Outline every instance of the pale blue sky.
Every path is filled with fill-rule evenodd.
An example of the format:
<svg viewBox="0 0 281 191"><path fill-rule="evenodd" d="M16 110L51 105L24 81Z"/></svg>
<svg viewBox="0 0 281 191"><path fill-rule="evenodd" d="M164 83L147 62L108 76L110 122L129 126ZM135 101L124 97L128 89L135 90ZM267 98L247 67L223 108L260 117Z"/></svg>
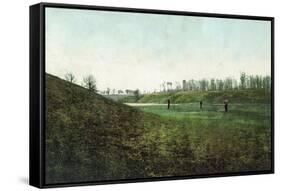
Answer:
<svg viewBox="0 0 281 191"><path fill-rule="evenodd" d="M263 21L198 17L132 13L87 10L52 8L46 8L46 72L62 77L68 72L73 72L80 83L84 75L93 74L97 81L98 89L103 90L107 87L118 89L139 89L152 91L159 88L160 83L164 81L180 82L184 79L219 78L231 77L238 78L241 71L251 74L270 75L271 65L270 50L271 44L271 30L269 21Z"/></svg>

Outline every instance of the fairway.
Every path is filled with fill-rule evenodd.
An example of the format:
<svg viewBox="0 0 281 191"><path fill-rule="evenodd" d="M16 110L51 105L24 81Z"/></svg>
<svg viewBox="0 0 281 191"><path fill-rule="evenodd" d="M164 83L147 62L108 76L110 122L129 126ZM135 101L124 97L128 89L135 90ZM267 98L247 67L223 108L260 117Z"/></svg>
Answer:
<svg viewBox="0 0 281 191"><path fill-rule="evenodd" d="M204 119L208 120L212 119L223 120L229 120L233 121L236 117L239 121L245 120L249 122L248 120L254 120L258 125L262 121L266 120L270 120L271 104L259 104L261 103L253 104L229 104L229 112L224 112L224 104L215 104L209 103L205 104L201 110L198 103L173 104L171 104L171 108L168 110L166 104L150 104L146 106L141 103L139 104L135 103L133 106L143 111L152 113L171 119L185 120L198 119ZM264 124L268 127L268 121Z"/></svg>

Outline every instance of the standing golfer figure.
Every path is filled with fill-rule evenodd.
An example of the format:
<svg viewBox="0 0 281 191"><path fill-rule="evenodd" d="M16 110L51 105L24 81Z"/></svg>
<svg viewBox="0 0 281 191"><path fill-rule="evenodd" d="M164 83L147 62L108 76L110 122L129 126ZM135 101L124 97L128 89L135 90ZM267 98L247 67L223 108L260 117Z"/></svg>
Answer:
<svg viewBox="0 0 281 191"><path fill-rule="evenodd" d="M225 112L228 112L228 100L224 100L224 104Z"/></svg>
<svg viewBox="0 0 281 191"><path fill-rule="evenodd" d="M168 99L168 108L166 109L170 109L170 99Z"/></svg>
<svg viewBox="0 0 281 191"><path fill-rule="evenodd" d="M200 109L202 109L202 108L203 103L201 99L200 101Z"/></svg>

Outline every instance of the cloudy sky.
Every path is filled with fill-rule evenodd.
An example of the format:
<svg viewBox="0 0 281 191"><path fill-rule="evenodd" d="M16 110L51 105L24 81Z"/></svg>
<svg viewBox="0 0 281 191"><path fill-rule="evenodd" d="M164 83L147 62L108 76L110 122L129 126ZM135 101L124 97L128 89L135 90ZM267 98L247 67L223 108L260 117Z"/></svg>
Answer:
<svg viewBox="0 0 281 191"><path fill-rule="evenodd" d="M249 74L270 75L271 53L271 30L269 21L262 21L231 19L183 16L115 12L71 9L46 8L46 72L63 78L65 73L70 72L74 73L78 82L82 81L84 75L91 74L96 78L98 90L103 90L108 87L118 89L138 89L152 91L159 88L163 81L180 82L184 79L219 78L232 77L237 79L242 71Z"/></svg>

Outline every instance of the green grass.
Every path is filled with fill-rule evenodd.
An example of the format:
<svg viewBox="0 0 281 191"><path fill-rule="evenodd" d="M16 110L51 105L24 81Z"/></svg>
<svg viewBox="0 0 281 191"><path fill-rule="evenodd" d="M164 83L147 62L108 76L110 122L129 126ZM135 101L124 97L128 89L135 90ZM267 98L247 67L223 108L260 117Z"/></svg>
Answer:
<svg viewBox="0 0 281 191"><path fill-rule="evenodd" d="M270 104L235 104L229 106L230 110L228 113L223 112L222 105L207 104L203 106L203 110L199 110L199 104L183 104L174 106L169 110L164 106L154 106L138 107L141 111L149 112L161 116L161 121L165 121L171 125L159 128L151 130L158 132L158 131L165 132L167 142L172 141L171 139L177 139L177 135L188 135L188 140L182 142L181 144L188 142L194 158L192 159L193 169L195 173L209 173L249 171L258 170L266 170L270 169L271 127Z"/></svg>
<svg viewBox="0 0 281 191"><path fill-rule="evenodd" d="M165 116L171 118L176 118L185 120L191 118L197 118L212 119L214 118L219 119L223 119L223 117L229 117L233 118L238 117L239 119L244 118L254 117L256 119L267 117L270 119L270 104L228 104L228 113L224 112L224 104L219 104L205 103L201 110L198 103L190 103L188 104L184 104L172 105L169 111L166 105L154 106L140 106L136 107L143 111L157 114L161 116ZM245 116L245 114L249 114Z"/></svg>
<svg viewBox="0 0 281 191"><path fill-rule="evenodd" d="M270 93L264 90L232 90L230 91L207 91L203 92L195 91L190 91L168 92L161 92L143 95L138 101L140 103L167 103L167 99L170 99L172 103L191 103L198 102L203 99L203 102L214 103L223 103L224 99L228 99L230 103L270 103L271 98Z"/></svg>
<svg viewBox="0 0 281 191"><path fill-rule="evenodd" d="M190 95L183 99L185 104L172 105L170 110L165 106L132 107L112 101L78 86L47 74L46 79L46 183L57 183L85 181L112 180L134 178L141 178L171 176L249 171L270 170L271 162L270 102L266 95L259 97L257 92L252 92L255 102L245 102L249 97L242 99L241 103L229 102L229 113L223 112L223 105L216 103L216 97L205 92L201 94L196 91L196 96ZM204 101L203 110L199 110L199 103L195 102L198 96L207 97ZM159 101L158 94L155 100L166 103L166 95L162 95L162 101ZM146 99L147 95L140 99ZM240 91L239 96L243 96Z"/></svg>

